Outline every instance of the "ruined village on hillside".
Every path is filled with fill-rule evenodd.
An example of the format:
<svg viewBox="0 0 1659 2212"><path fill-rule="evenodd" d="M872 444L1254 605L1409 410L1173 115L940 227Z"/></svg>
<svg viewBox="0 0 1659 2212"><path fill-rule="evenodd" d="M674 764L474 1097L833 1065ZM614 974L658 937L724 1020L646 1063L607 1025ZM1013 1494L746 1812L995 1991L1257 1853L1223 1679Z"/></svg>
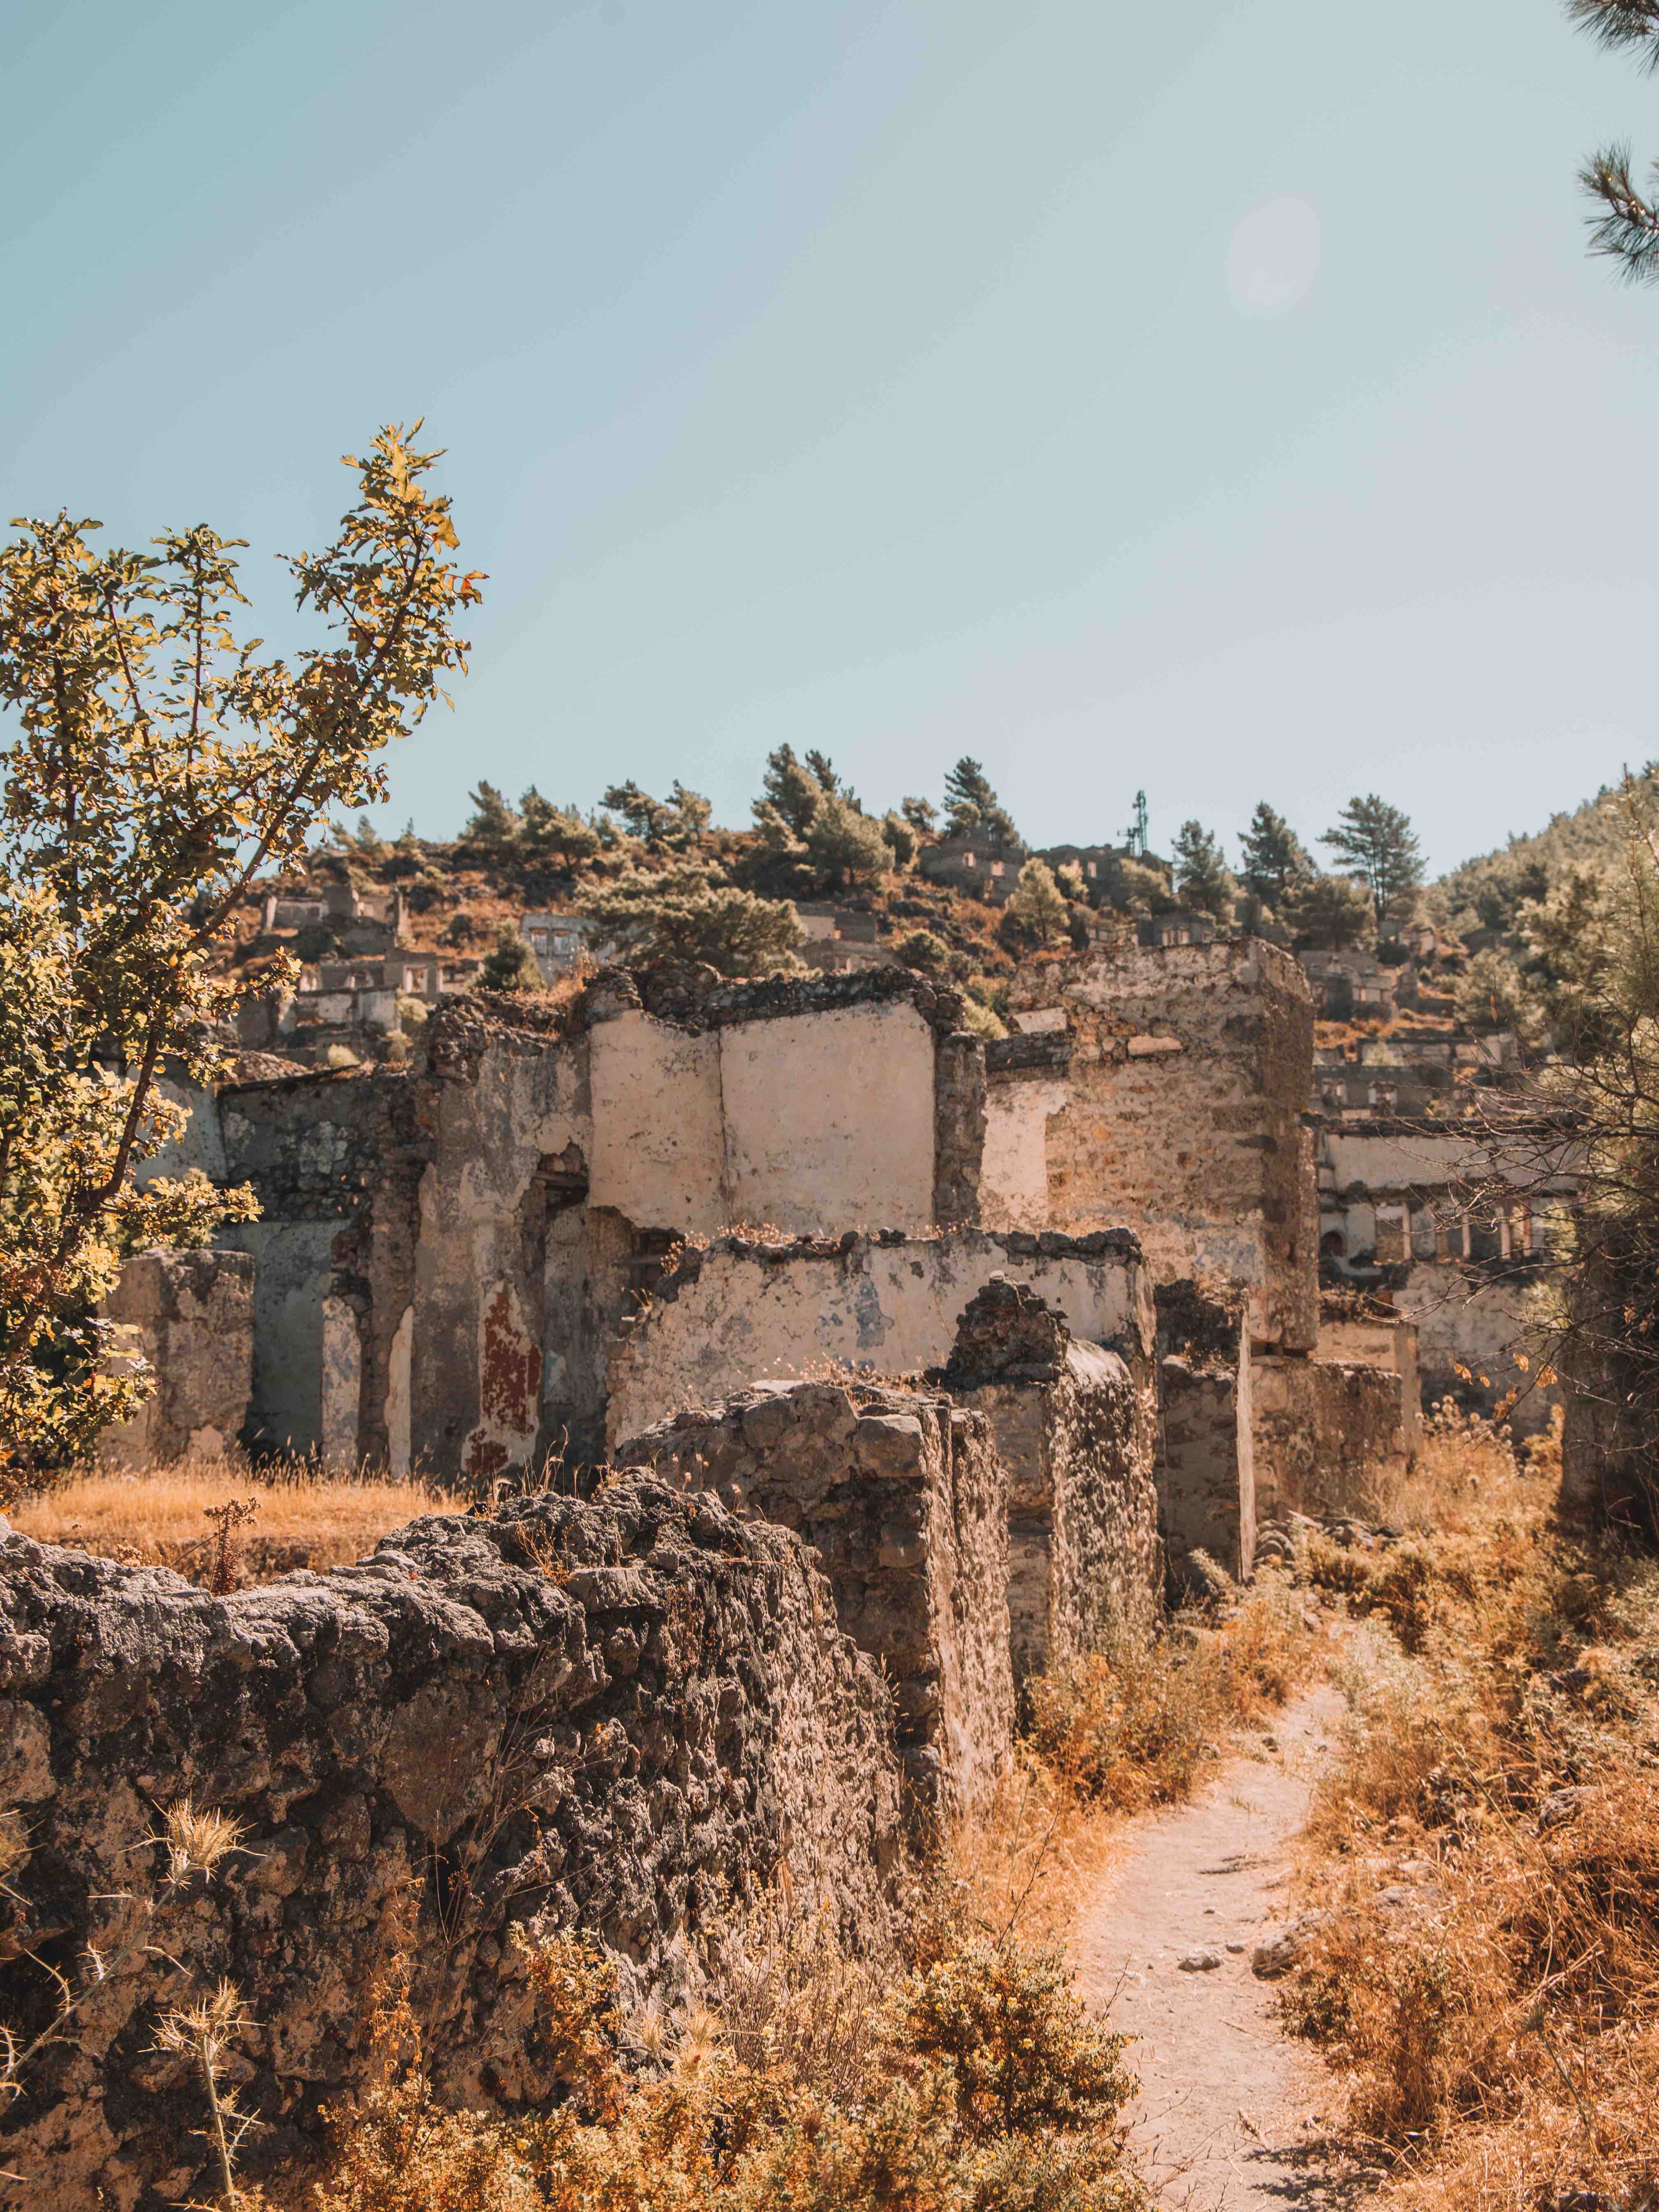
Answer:
<svg viewBox="0 0 1659 2212"><path fill-rule="evenodd" d="M1593 1424L1567 1422L1529 1296L1572 1194L1571 1158L1502 1150L1528 1053L1462 987L1473 948L1402 894L1379 936L1369 891L1343 884L1346 944L1301 942L1187 824L1181 871L1148 851L1144 801L1127 838L1032 855L966 761L951 826L922 807L817 901L738 894L770 933L759 976L697 908L719 870L776 869L779 840L710 831L696 794L608 793L632 822L568 817L611 868L524 862L525 817L483 786L470 835L448 848L336 835L299 872L249 883L214 957L241 988L220 1080L162 1079L173 1118L140 1181L199 1177L253 1199L207 1243L134 1254L104 1302L104 1361L154 1391L97 1442L104 1482L145 1485L240 1454L268 1480L428 1489L435 1507L349 1565L253 1525L262 1492L206 1510L219 1538L167 1553L188 1576L12 1539L4 1559L16 1790L67 1910L89 1927L170 1778L262 1837L240 1919L211 1945L255 2017L283 2023L258 2081L250 2173L303 2172L349 2064L346 2015L383 1966L388 1913L430 1852L468 1902L413 1905L446 1964L422 1989L431 2095L513 2111L556 2093L557 2062L536 2043L523 1928L594 1931L628 2008L671 2015L718 1987L727 1902L786 1877L837 1956L883 1956L917 1855L996 1820L1055 1683L1158 1650L1170 1607L1222 1604L1305 1559L1310 1530L1374 1549L1434 1433L1542 1437L1570 1497L1595 1492ZM64 2205L152 2202L186 2172L164 2100L110 2106L105 2070L147 2001L140 1973L94 1998L99 2045L64 2051L48 2099L16 2099L13 2155L51 2161Z"/></svg>
<svg viewBox="0 0 1659 2212"><path fill-rule="evenodd" d="M1659 174L1583 130L1610 52L1659 64L1659 0L1498 10L865 6L133 9L0 9L6 89L9 534L0 541L0 2212L1659 2212L1659 763L1650 755L1652 299L1596 283L1582 251L1659 283ZM387 391L429 392L444 423L388 419L322 472Z"/></svg>

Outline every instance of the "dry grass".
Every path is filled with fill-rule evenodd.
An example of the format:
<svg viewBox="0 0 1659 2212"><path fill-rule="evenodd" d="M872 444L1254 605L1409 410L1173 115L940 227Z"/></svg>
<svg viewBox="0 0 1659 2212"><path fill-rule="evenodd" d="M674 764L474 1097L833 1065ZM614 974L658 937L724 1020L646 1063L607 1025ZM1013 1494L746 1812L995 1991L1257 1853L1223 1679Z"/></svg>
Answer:
<svg viewBox="0 0 1659 2212"><path fill-rule="evenodd" d="M257 1581L302 1565L321 1572L364 1558L380 1538L424 1512L465 1510L453 1497L416 1482L320 1474L302 1467L285 1468L276 1479L257 1475L239 1458L197 1459L138 1475L94 1474L71 1480L12 1509L9 1517L18 1532L42 1542L64 1545L134 1564L160 1564L204 1582L213 1571L218 1539L209 1517L233 1499L256 1499L258 1510L234 1539L242 1581Z"/></svg>
<svg viewBox="0 0 1659 2212"><path fill-rule="evenodd" d="M1237 1730L1278 1706L1322 1662L1323 1647L1304 1618L1304 1600L1283 1577L1265 1571L1256 1589L1224 1605L1218 1620L1194 1610L1179 1614L1155 1644L1092 1656L1031 1685L1031 1745L1056 1779L1085 1802L1109 1812L1130 1813L1188 1796L1206 1765L1229 1747Z"/></svg>
<svg viewBox="0 0 1659 2212"><path fill-rule="evenodd" d="M1443 1528L1373 1553L1314 1542L1307 1571L1365 1619L1342 1674L1351 1710L1342 1754L1323 1784L1310 1830L1311 1900L1322 1912L1285 2001L1291 2023L1321 2044L1346 2081L1351 2127L1395 2170L1391 2201L1435 2212L1538 2212L1567 2203L1635 2209L1659 2199L1659 1562L1591 1545L1553 1522L1549 1440L1530 1453L1540 1476L1477 1422L1441 1425L1429 1468L1441 1480Z"/></svg>
<svg viewBox="0 0 1659 2212"><path fill-rule="evenodd" d="M627 2068L609 1962L584 1938L554 1935L527 1950L539 2042L564 2092L554 2109L507 2122L437 2107L416 2058L333 2112L333 2158L312 2191L313 2212L1146 2212L1146 2195L1125 2165L1117 2117L1134 2087L1122 2064L1123 2040L1087 2018L1057 1955L964 1933L933 1960L868 1985L857 2027L830 2053L807 2019L814 1992L824 1991L823 1948L809 1942L785 1997L724 2022L703 2012L659 2029L648 2063ZM405 2051L418 2041L407 2006L382 2026L383 2039Z"/></svg>

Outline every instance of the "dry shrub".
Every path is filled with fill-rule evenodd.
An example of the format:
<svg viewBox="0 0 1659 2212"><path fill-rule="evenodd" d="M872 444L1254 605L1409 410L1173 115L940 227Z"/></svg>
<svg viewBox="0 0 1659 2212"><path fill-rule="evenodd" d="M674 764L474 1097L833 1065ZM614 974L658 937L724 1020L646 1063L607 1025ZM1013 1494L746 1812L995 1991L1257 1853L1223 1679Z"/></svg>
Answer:
<svg viewBox="0 0 1659 2212"><path fill-rule="evenodd" d="M1177 1615L1164 1637L1148 1647L1132 1644L1089 1656L1030 1685L1031 1741L1057 1776L1087 1801L1113 1811L1134 1811L1188 1795L1202 1767L1237 1729L1279 1705L1312 1670L1316 1656L1294 1591L1275 1577L1264 1576L1260 1585L1216 1625L1194 1612Z"/></svg>
<svg viewBox="0 0 1659 2212"><path fill-rule="evenodd" d="M1636 2208L1659 2191L1659 1565L1628 1553L1590 1550L1551 1520L1552 1485L1514 1460L1496 1474L1492 1439L1474 1429L1442 1441L1455 1485L1447 1533L1412 1540L1408 1570L1395 1571L1389 1553L1313 1554L1310 1569L1370 1617L1342 1673L1352 1708L1340 1756L1322 1783L1309 1836L1322 1856L1313 1886L1325 1917L1309 1932L1285 2005L1291 2025L1320 2042L1347 2080L1351 2125L1397 2165L1403 2202L1443 2212L1514 2212L1576 2203Z"/></svg>
<svg viewBox="0 0 1659 2212"><path fill-rule="evenodd" d="M301 1566L320 1572L361 1559L386 1534L423 1513L465 1510L453 1496L413 1481L392 1480L368 1474L332 1474L301 1461L255 1469L237 1456L191 1459L140 1474L97 1473L79 1476L15 1505L9 1514L15 1530L39 1541L64 1545L139 1565L162 1565L205 1583L213 1575L219 1546L206 1517L238 1496L258 1498L258 1521L235 1541L242 1580L256 1581Z"/></svg>
<svg viewBox="0 0 1659 2212"><path fill-rule="evenodd" d="M314 2212L772 2212L787 2205L799 2212L1144 2212L1146 2197L1123 2164L1117 2117L1134 2087L1121 2066L1122 2041L1088 2019L1057 1956L979 1937L910 1974L873 2014L859 2059L838 2061L839 2092L831 2094L811 2051L800 2063L787 2039L721 2027L703 2015L685 2022L653 2072L631 2075L621 2062L623 2033L604 1955L579 1938L559 1936L531 1949L532 1981L567 2100L549 2113L507 2121L441 2112L432 2103L416 2057L335 2115L331 2166L311 2193Z"/></svg>

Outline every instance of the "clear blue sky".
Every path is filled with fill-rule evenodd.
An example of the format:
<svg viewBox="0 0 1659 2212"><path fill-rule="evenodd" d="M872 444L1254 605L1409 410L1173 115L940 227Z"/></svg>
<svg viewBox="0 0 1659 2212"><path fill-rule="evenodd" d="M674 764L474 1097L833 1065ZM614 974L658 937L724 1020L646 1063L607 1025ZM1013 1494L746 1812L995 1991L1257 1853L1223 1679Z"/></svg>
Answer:
<svg viewBox="0 0 1659 2212"><path fill-rule="evenodd" d="M1093 0L475 0L475 5L0 0L0 368L6 514L74 508L129 541L202 519L243 537L263 629L283 634L271 552L317 542L345 502L337 459L389 416L423 413L443 445L467 562L491 572L469 679L393 757L391 824L453 834L477 778L590 805L614 777L706 789L720 819L744 822L769 745L823 746L872 805L938 789L957 754L978 754L1033 842L1114 835L1144 786L1159 848L1188 814L1232 836L1264 795L1311 837L1356 788L1407 806L1437 867L1499 842L1657 752L1652 587L1659 549L1659 294L1627 291L1585 256L1575 162L1608 136L1659 155L1659 86L1571 33L1555 0L1401 0L1382 11L1294 0L1123 5Z"/></svg>

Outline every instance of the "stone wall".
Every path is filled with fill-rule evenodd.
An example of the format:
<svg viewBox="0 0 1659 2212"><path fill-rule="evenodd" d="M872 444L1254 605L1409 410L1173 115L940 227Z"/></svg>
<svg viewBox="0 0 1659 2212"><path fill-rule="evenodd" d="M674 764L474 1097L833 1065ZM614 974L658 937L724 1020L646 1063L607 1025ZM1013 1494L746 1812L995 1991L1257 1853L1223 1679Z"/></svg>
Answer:
<svg viewBox="0 0 1659 2212"><path fill-rule="evenodd" d="M1230 1573L1243 1580L1254 1571L1255 1507L1252 1402L1253 1364L1249 1328L1242 1304L1180 1281L1157 1292L1158 1370L1162 1414L1158 1479L1162 1529L1172 1580L1183 1581L1190 1553L1200 1548Z"/></svg>
<svg viewBox="0 0 1659 2212"><path fill-rule="evenodd" d="M1009 1624L1015 1681L1082 1655L1146 1639L1161 1612L1165 1568L1158 1527L1156 1391L1151 1359L1073 1340L1065 1320L1035 1291L1004 1277L994 1277L963 1314L951 1360L941 1378L955 1401L987 1416L1006 1474L1008 1492Z"/></svg>
<svg viewBox="0 0 1659 2212"><path fill-rule="evenodd" d="M105 1431L100 1441L100 1459L106 1467L142 1468L177 1460L192 1452L215 1455L238 1444L246 1421L252 1387L254 1265L244 1253L207 1251L146 1251L125 1262L119 1281L99 1311L117 1327L110 1348L112 1366L125 1367L141 1358L155 1373L153 1395L132 1419Z"/></svg>
<svg viewBox="0 0 1659 2212"><path fill-rule="evenodd" d="M1328 1358L1257 1356L1251 1374L1256 1509L1261 1520L1294 1511L1310 1514L1376 1512L1390 1483L1407 1472L1414 1448L1406 1441L1413 1423L1406 1377L1395 1367Z"/></svg>
<svg viewBox="0 0 1659 2212"><path fill-rule="evenodd" d="M1317 1213L1312 1136L1303 1120L1313 1079L1313 1009L1307 982L1297 962L1272 945L1251 939L1206 945L1100 951L1071 960L1028 963L1010 988L1014 1021L1032 1033L989 1054L983 1220L991 1226L1021 1223L1078 1232L1113 1223L1134 1229L1159 1281L1203 1276L1247 1286L1253 1335L1290 1349L1312 1347L1317 1328Z"/></svg>
<svg viewBox="0 0 1659 2212"><path fill-rule="evenodd" d="M947 1396L805 1382L733 1398L709 1413L687 1413L623 1444L618 1464L648 1467L688 1489L711 1488L730 1510L783 1525L813 1547L830 1581L840 1627L883 1666L895 1687L900 1747L915 1812L927 1826L981 1811L1012 1757L1012 1695L1008 1636L1008 1522L1006 1480L982 1415L954 1410Z"/></svg>
<svg viewBox="0 0 1659 2212"><path fill-rule="evenodd" d="M821 1371L826 1361L871 1376L915 1376L945 1365L951 1354L959 1315L994 1273L1029 1284L1061 1311L1076 1338L1142 1354L1151 1349L1152 1322L1151 1282L1134 1237L1119 1230L1078 1238L962 1230L929 1237L845 1236L833 1243L722 1238L706 1249L690 1247L655 1288L651 1309L627 1335L611 1359L609 1430L613 1443L653 1426L683 1407L711 1405L757 1381L798 1379Z"/></svg>
<svg viewBox="0 0 1659 2212"><path fill-rule="evenodd" d="M1385 1312L1345 1310L1346 1300L1322 1298L1320 1334L1315 1358L1338 1364L1376 1366L1400 1377L1398 1449L1408 1461L1421 1449L1423 1431L1418 1325L1412 1320Z"/></svg>
<svg viewBox="0 0 1659 2212"><path fill-rule="evenodd" d="M32 1856L0 1898L10 2019L27 2040L49 2017L52 1991L27 1952L78 1977L88 1944L116 1962L79 2014L74 2039L41 2054L8 2128L4 2163L58 2212L144 2211L212 2193L194 2063L153 2050L158 2013L234 1976L250 2020L237 2094L262 2121L243 2147L248 2181L276 2179L316 2144L322 2107L359 2075L367 1990L393 1949L409 1951L439 2094L471 2106L532 2104L551 2087L510 1929L514 1923L595 1929L617 1957L629 1996L693 1990L725 1904L787 1869L795 1899L853 1945L884 1945L901 1840L890 1697L874 1664L834 1627L831 1594L798 1539L635 1475L588 1504L541 1497L490 1521L428 1517L386 1539L367 1563L326 1577L301 1573L219 1600L165 1571L131 1569L13 1536L0 1540L0 1799L22 1814ZM165 1893L158 1810L186 1795L248 1824L217 1876ZM162 1898L148 1926L133 1899Z"/></svg>

